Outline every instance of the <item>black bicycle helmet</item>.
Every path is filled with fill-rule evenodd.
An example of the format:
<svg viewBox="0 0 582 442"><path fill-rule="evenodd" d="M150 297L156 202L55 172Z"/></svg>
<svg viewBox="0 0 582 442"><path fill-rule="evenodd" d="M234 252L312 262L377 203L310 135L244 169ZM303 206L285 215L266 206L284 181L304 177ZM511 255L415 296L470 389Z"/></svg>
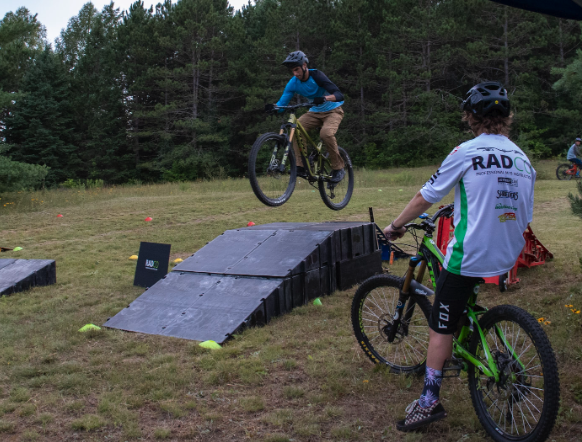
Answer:
<svg viewBox="0 0 582 442"><path fill-rule="evenodd" d="M303 66L304 63L309 63L307 56L301 51L296 51L290 53L282 64L283 65L291 69L299 66Z"/></svg>
<svg viewBox="0 0 582 442"><path fill-rule="evenodd" d="M476 115L483 116L487 115L493 112L499 113L502 117L508 117L510 114L510 104L507 91L500 82L483 82L472 87L467 93L467 95L461 106L461 110L470 112Z"/></svg>

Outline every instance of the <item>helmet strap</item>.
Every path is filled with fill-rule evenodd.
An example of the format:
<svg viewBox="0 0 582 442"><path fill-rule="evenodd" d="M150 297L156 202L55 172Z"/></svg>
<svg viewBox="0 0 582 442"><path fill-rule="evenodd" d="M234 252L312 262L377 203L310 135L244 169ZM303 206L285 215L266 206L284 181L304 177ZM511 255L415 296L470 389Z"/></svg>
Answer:
<svg viewBox="0 0 582 442"><path fill-rule="evenodd" d="M302 66L303 75L302 76L301 81L305 81L305 77L307 72L307 69L306 68Z"/></svg>

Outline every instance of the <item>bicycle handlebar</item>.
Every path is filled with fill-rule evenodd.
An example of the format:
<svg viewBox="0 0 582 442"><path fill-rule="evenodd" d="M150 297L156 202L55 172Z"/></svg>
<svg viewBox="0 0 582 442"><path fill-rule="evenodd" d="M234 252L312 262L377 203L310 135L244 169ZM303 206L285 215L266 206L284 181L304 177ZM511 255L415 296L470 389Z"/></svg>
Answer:
<svg viewBox="0 0 582 442"><path fill-rule="evenodd" d="M312 107L316 105L312 103L300 103L300 104L288 106L280 106L274 105L274 110L280 110L278 109L288 110L292 110L297 108L306 107Z"/></svg>
<svg viewBox="0 0 582 442"><path fill-rule="evenodd" d="M423 221L420 224L416 223L409 223L404 226L407 230L410 228L427 231L428 230L434 231L434 224L437 219L443 216L449 217L453 212L454 208L454 204L450 204L445 206L440 209L429 219Z"/></svg>
<svg viewBox="0 0 582 442"><path fill-rule="evenodd" d="M438 218L443 216L450 217L450 216L453 212L454 208L454 204L450 204L443 207L436 212L430 220L434 223Z"/></svg>

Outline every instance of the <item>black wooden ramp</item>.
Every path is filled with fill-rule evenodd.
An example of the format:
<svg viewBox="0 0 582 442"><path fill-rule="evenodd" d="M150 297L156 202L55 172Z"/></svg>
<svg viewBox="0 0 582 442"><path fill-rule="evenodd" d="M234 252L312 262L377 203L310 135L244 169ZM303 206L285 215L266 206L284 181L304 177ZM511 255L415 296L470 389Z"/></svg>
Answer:
<svg viewBox="0 0 582 442"><path fill-rule="evenodd" d="M233 334L249 326L265 324L273 317L287 312L317 297L330 294L337 289L344 290L376 273L381 272L381 254L377 245L374 224L357 222L337 222L333 223L275 223L241 229L226 231L176 267L165 278L154 285L132 303L103 325L111 328L197 340L213 340L221 344Z"/></svg>
<svg viewBox="0 0 582 442"><path fill-rule="evenodd" d="M32 287L49 285L56 283L56 265L54 260L36 260L14 259L0 259L0 295L8 295L26 290Z"/></svg>

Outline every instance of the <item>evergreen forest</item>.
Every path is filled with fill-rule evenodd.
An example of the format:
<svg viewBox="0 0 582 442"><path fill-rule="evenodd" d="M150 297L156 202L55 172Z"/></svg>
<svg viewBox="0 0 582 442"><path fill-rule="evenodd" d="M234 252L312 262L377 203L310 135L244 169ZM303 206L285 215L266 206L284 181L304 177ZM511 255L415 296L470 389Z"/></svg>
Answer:
<svg viewBox="0 0 582 442"><path fill-rule="evenodd" d="M281 64L289 51L302 50L310 57L310 68L320 69L345 93L345 116L337 136L357 167L385 168L439 163L456 144L472 137L460 120L459 105L468 89L480 80L502 81L510 93L514 115L512 139L535 159L561 155L582 132L582 48L580 23L506 7L487 0L256 0L236 12L226 0L168 0L149 9L139 0L124 12L111 3L100 11L87 2L52 44L46 40L46 30L33 11L21 8L9 13L0 21L0 192L34 186L54 186L70 180L102 180L107 183L178 181L244 175L250 147L260 133L278 130L282 117L265 115L264 104L277 102L291 74Z"/></svg>

